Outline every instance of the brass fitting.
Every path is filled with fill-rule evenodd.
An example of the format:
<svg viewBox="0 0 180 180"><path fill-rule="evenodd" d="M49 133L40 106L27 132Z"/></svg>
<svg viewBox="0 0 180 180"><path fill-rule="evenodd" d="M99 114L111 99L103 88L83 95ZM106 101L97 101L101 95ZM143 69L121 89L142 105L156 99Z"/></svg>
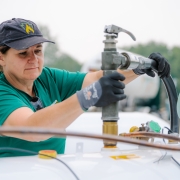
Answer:
<svg viewBox="0 0 180 180"><path fill-rule="evenodd" d="M117 121L109 122L107 122L103 121L103 134L114 135L118 135L118 126ZM111 147L116 147L117 142L115 141L109 141L105 140L103 141L104 143L104 147L106 147L106 148L110 146Z"/></svg>

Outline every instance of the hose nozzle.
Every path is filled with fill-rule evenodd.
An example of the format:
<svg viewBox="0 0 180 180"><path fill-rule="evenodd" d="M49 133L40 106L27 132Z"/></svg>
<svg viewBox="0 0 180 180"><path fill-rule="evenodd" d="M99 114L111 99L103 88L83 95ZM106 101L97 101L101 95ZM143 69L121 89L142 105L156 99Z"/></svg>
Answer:
<svg viewBox="0 0 180 180"><path fill-rule="evenodd" d="M125 57L126 61L125 61L126 63L121 64L119 67L119 69L137 69L135 68L144 69L148 69L153 68L151 69L156 69L157 64L156 63L155 61L149 58L148 58L138 55L131 53L125 52L120 53Z"/></svg>

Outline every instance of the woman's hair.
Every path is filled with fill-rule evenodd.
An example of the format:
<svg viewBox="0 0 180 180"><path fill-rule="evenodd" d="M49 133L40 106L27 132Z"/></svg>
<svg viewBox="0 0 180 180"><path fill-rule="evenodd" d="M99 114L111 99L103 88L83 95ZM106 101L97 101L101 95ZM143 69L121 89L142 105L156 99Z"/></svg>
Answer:
<svg viewBox="0 0 180 180"><path fill-rule="evenodd" d="M11 48L8 46L0 46L0 51L2 54L6 54L6 52ZM2 66L0 64L0 72L4 71L3 70Z"/></svg>
<svg viewBox="0 0 180 180"><path fill-rule="evenodd" d="M11 48L8 46L0 46L0 51L2 54L6 54L6 52Z"/></svg>

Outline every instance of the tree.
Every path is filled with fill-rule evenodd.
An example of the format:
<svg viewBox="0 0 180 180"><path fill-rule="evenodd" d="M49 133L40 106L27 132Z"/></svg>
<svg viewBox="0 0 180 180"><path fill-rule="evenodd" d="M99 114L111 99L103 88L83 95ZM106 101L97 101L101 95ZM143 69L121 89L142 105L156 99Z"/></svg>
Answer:
<svg viewBox="0 0 180 180"><path fill-rule="evenodd" d="M75 72L76 71L80 71L81 67L81 66L74 58L67 54L63 53L56 61L55 60L53 64L51 64L51 67L53 67L61 69L65 69L69 71Z"/></svg>
<svg viewBox="0 0 180 180"><path fill-rule="evenodd" d="M45 62L45 66L58 68L61 69L65 69L69 71L80 71L82 65L74 58L66 53L62 52L59 47L57 43L55 44L49 43L45 43L44 50ZM39 28L45 38L49 39L47 40L55 41L56 38L51 36L50 34L50 30L46 26L42 25L39 25Z"/></svg>
<svg viewBox="0 0 180 180"><path fill-rule="evenodd" d="M170 51L170 49L163 43L157 43L153 41L151 41L145 44L138 44L135 46L124 46L119 49L122 49L132 52L139 54L143 56L147 57L153 52L158 52L162 54L163 54L164 57L168 57L166 58L168 59Z"/></svg>

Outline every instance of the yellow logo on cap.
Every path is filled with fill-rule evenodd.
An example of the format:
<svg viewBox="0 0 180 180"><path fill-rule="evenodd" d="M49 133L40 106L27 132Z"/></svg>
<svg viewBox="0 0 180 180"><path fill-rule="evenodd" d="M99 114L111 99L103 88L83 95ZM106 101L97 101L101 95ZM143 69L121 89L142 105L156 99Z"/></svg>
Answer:
<svg viewBox="0 0 180 180"><path fill-rule="evenodd" d="M28 35L30 32L34 33L34 29L30 26L27 24L26 25L25 30Z"/></svg>
<svg viewBox="0 0 180 180"><path fill-rule="evenodd" d="M27 23L21 23L21 25L20 26L24 29L27 34L34 33L34 29L32 24L25 22Z"/></svg>

